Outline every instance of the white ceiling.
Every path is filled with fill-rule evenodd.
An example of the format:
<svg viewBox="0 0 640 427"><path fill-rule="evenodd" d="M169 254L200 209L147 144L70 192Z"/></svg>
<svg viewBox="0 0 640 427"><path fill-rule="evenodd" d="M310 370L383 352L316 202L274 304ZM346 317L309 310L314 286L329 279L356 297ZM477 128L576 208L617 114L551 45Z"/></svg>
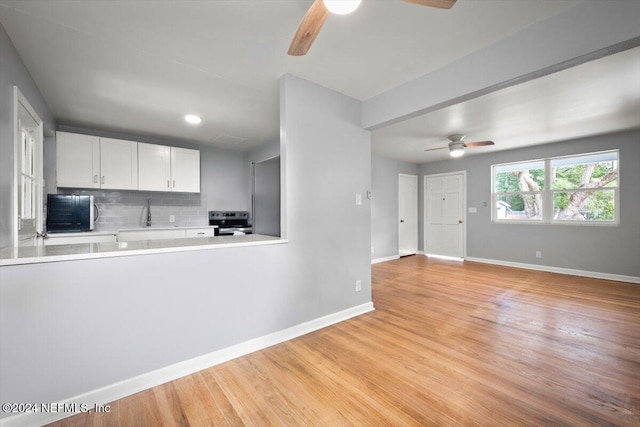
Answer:
<svg viewBox="0 0 640 427"><path fill-rule="evenodd" d="M494 140L495 146L469 148L465 149L465 156L532 145L548 143L640 127L640 46L610 56L589 62L547 76L498 91L372 132L372 151L379 156L417 163L449 159L448 140L446 136L457 133L466 133L466 142ZM443 150L425 152L424 150L443 146Z"/></svg>
<svg viewBox="0 0 640 427"><path fill-rule="evenodd" d="M329 17L310 52L305 57L291 57L286 54L292 35L312 0L236 0L224 1L132 0L122 1L0 0L0 20L60 124L196 141L204 144L247 149L279 137L278 78L287 72L363 100L439 68L577 4L580 0L460 0L450 11L417 6L397 0L366 0L353 15ZM493 139L504 147L506 137L524 144L523 130L530 132L531 123L512 113L519 109L517 100L532 94L512 87L513 97L489 98L484 105L473 104L457 106L373 133L375 152L417 162L428 160L421 150L437 143L452 130L467 132L471 139ZM535 118L550 112L543 100L527 104ZM204 120L199 127L188 127L182 119L185 113L198 113ZM554 118L546 117L546 126L555 127ZM495 110L490 114L485 110L488 105Z"/></svg>

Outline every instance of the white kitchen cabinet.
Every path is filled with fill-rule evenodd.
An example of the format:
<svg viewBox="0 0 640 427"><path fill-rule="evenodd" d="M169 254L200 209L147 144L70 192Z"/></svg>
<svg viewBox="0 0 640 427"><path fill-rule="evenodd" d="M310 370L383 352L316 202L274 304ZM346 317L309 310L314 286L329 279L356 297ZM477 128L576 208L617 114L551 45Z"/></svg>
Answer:
<svg viewBox="0 0 640 427"><path fill-rule="evenodd" d="M107 189L138 190L138 143L133 141L105 138L100 137L100 188Z"/></svg>
<svg viewBox="0 0 640 427"><path fill-rule="evenodd" d="M171 147L171 163L172 185L172 191L181 192L187 192L200 193L200 152L197 150L173 147Z"/></svg>
<svg viewBox="0 0 640 427"><path fill-rule="evenodd" d="M57 184L58 187L86 188L100 188L100 144L99 137L62 132L56 132Z"/></svg>
<svg viewBox="0 0 640 427"><path fill-rule="evenodd" d="M200 152L196 150L142 143L138 143L138 162L139 190L154 191L167 191L200 193Z"/></svg>
<svg viewBox="0 0 640 427"><path fill-rule="evenodd" d="M185 232L185 236L186 238L209 237L214 237L215 235L215 227L206 227L204 228L186 229Z"/></svg>
<svg viewBox="0 0 640 427"><path fill-rule="evenodd" d="M148 240L196 238L201 237L214 237L216 227L208 226L202 227L184 227L162 228L125 229L118 232L117 239L118 242L127 242Z"/></svg>
<svg viewBox="0 0 640 427"><path fill-rule="evenodd" d="M116 243L116 233L102 233L88 232L86 233L71 233L49 234L44 240L44 246L52 246L70 244L106 243Z"/></svg>
<svg viewBox="0 0 640 427"><path fill-rule="evenodd" d="M138 189L145 191L171 191L171 148L167 146L143 143L138 143Z"/></svg>
<svg viewBox="0 0 640 427"><path fill-rule="evenodd" d="M63 132L57 132L56 142L57 162L57 187L119 189L130 190L138 189L137 156L137 142Z"/></svg>

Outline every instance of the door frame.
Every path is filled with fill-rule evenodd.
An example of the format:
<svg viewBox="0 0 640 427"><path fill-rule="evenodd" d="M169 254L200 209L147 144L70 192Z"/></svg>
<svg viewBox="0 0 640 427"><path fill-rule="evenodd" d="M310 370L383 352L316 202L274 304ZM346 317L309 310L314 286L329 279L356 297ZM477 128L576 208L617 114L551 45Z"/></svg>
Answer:
<svg viewBox="0 0 640 427"><path fill-rule="evenodd" d="M423 175L423 214L422 218L423 224L423 247L425 256L428 256L427 249L427 204L428 200L427 193L427 182L428 178L432 178L449 176L462 174L462 204L463 228L462 259L467 258L467 174L466 170L461 170L451 172Z"/></svg>
<svg viewBox="0 0 640 427"><path fill-rule="evenodd" d="M411 178L415 178L416 190L416 246L415 250L414 255L419 252L419 222L420 218L419 213L419 176L410 174L400 173L398 175L398 216L397 220L398 232L398 256L406 256L400 254L400 238L401 234L400 227L400 203L401 193L400 189L401 177Z"/></svg>
<svg viewBox="0 0 640 427"><path fill-rule="evenodd" d="M12 201L13 205L12 212L12 247L18 247L19 243L19 198L18 183L20 179L21 169L19 156L21 141L21 130L19 127L19 105L21 105L26 111L37 123L37 134L35 152L36 188L35 189L35 210L36 232L34 245L41 243L43 230L44 206L43 156L44 134L44 125L43 121L17 86L13 85L13 103L12 108L13 116L12 121L14 146L13 163L14 168L12 190Z"/></svg>

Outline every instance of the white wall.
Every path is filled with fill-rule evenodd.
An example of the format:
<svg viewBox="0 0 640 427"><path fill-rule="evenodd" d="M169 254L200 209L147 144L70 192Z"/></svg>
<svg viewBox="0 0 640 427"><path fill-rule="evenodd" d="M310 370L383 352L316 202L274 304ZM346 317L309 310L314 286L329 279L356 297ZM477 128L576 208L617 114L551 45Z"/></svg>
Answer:
<svg viewBox="0 0 640 427"><path fill-rule="evenodd" d="M371 201L372 211L372 245L375 251L370 255L373 260L398 255L399 231L399 174L418 175L419 168L417 164L409 163L372 155L372 190L373 196Z"/></svg>
<svg viewBox="0 0 640 427"><path fill-rule="evenodd" d="M536 23L500 41L461 58L446 66L368 99L363 104L363 126L368 129L375 129L470 99L491 92L542 76L583 62L636 46L640 43L640 28L638 21L640 14L640 1L583 1L559 14Z"/></svg>
<svg viewBox="0 0 640 427"><path fill-rule="evenodd" d="M286 136L287 211L289 243L285 244L0 267L0 337L2 344L0 351L0 394L4 402L54 402L329 314L371 302L370 256L370 207L365 197L362 206L355 206L354 195L370 189L370 134L361 128L361 102L292 76L282 78L283 126ZM362 292L354 292L356 279L362 280Z"/></svg>

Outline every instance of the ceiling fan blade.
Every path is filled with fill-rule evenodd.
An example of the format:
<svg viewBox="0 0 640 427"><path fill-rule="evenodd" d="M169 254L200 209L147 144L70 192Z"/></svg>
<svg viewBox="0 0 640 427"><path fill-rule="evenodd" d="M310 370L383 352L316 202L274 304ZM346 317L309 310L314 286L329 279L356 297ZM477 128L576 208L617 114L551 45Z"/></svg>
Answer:
<svg viewBox="0 0 640 427"><path fill-rule="evenodd" d="M450 9L456 2L456 0L403 0L406 2L424 6L434 7L444 9Z"/></svg>
<svg viewBox="0 0 640 427"><path fill-rule="evenodd" d="M315 0L304 16L295 34L288 51L288 54L294 56L300 56L305 55L318 35L327 16L328 12L322 0Z"/></svg>
<svg viewBox="0 0 640 427"><path fill-rule="evenodd" d="M425 151L432 151L444 149L448 149L450 147L439 147L437 148L426 149L423 151L427 152Z"/></svg>
<svg viewBox="0 0 640 427"><path fill-rule="evenodd" d="M480 141L476 142L473 142L465 143L465 146L468 147L472 147L485 146L494 145L496 144L492 141Z"/></svg>

